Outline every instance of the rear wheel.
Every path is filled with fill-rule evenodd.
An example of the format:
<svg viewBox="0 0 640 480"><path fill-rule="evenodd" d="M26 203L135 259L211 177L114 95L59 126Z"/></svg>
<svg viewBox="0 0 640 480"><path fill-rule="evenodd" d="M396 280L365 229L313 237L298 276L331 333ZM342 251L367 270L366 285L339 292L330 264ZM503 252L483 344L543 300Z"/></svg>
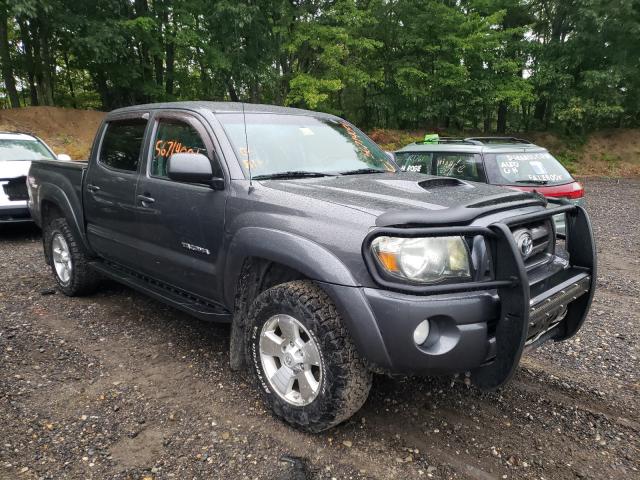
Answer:
<svg viewBox="0 0 640 480"><path fill-rule="evenodd" d="M246 349L257 385L265 403L276 415L297 428L317 433L338 424L357 412L367 399L371 383L371 374L360 357L331 300L321 288L309 281L295 281L275 286L259 295L250 308L246 333Z"/></svg>
<svg viewBox="0 0 640 480"><path fill-rule="evenodd" d="M43 236L54 277L61 291L68 296L77 296L92 293L98 285L100 278L97 272L90 267L89 258L80 242L75 237L67 222L64 218L55 218L46 227Z"/></svg>

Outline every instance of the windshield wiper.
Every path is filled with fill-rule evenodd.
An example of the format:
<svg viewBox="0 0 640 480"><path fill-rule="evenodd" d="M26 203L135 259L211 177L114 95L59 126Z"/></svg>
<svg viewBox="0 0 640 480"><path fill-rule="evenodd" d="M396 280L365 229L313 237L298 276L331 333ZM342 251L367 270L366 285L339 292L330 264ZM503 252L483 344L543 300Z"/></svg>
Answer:
<svg viewBox="0 0 640 480"><path fill-rule="evenodd" d="M550 182L546 180L517 180L516 183L521 184L527 184L542 185L546 185Z"/></svg>
<svg viewBox="0 0 640 480"><path fill-rule="evenodd" d="M252 178L256 180L279 179L291 178L312 177L317 177L334 176L334 174L320 172L306 171L286 171L277 173L258 175Z"/></svg>
<svg viewBox="0 0 640 480"><path fill-rule="evenodd" d="M386 170L382 170L370 168L360 168L362 169L358 169L340 172L341 175L352 175L361 174L380 173L384 173L388 172Z"/></svg>

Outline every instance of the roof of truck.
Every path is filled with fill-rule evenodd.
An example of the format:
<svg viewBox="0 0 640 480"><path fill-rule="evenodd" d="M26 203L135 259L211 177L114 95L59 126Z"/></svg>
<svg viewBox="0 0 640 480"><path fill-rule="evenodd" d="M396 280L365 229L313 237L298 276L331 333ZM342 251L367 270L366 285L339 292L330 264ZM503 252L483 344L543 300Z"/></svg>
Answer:
<svg viewBox="0 0 640 480"><path fill-rule="evenodd" d="M121 108L112 111L108 115L124 113L132 111L164 109L178 109L196 111L206 110L215 113L243 113L243 102L223 102L201 101L183 101L181 102L170 102L145 104ZM244 109L245 113L263 113L297 115L302 115L329 118L338 118L330 114L301 109L271 105L260 104L244 103Z"/></svg>
<svg viewBox="0 0 640 480"><path fill-rule="evenodd" d="M447 152L470 153L501 153L518 151L519 152L546 152L546 149L522 139L511 137L471 137L462 139L446 138L446 137L437 141L429 142L418 142L412 143L396 151L396 153L411 152Z"/></svg>

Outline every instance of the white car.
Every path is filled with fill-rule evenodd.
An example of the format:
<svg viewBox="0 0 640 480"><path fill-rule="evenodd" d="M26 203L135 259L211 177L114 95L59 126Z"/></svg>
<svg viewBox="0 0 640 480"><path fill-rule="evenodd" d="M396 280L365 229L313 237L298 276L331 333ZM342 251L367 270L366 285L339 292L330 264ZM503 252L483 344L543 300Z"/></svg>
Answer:
<svg viewBox="0 0 640 480"><path fill-rule="evenodd" d="M64 154L57 155L40 139L32 135L24 133L0 132L0 224L9 223L30 222L31 218L27 205L28 196L26 184L26 180L32 160L58 160L67 161L71 160L69 156Z"/></svg>

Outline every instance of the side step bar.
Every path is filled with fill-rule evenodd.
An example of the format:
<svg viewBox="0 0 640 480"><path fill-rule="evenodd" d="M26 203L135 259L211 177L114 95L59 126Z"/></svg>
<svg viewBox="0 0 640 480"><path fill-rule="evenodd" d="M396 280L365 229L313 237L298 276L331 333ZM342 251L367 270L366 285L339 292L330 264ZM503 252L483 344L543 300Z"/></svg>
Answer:
<svg viewBox="0 0 640 480"><path fill-rule="evenodd" d="M232 313L220 305L212 303L172 286L143 275L111 262L95 261L90 266L105 276L139 291L173 307L183 311L203 320L227 323L232 321Z"/></svg>

